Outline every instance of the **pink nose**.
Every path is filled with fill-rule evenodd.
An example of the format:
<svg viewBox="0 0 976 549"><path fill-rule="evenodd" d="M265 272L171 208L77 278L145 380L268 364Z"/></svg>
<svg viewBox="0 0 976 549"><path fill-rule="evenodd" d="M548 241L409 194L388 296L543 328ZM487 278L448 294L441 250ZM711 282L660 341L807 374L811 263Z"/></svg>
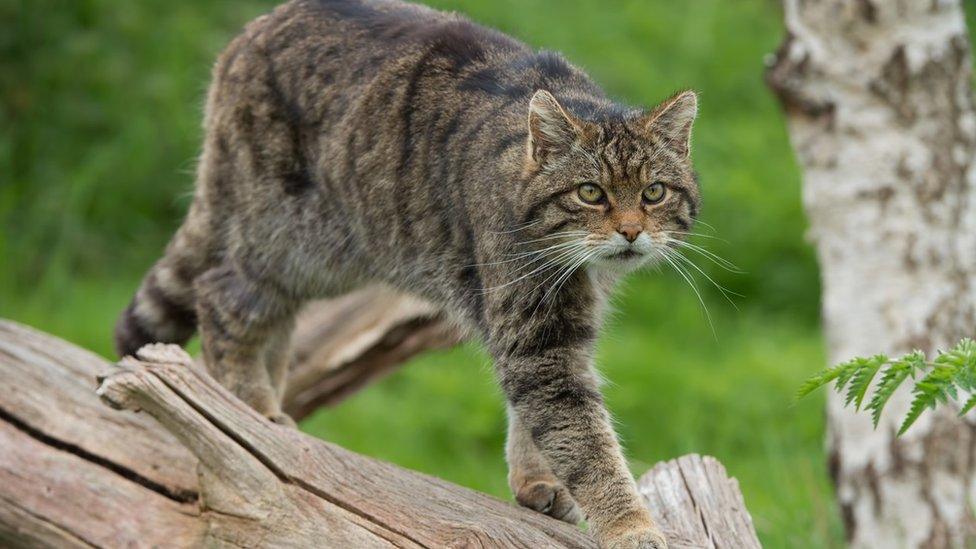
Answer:
<svg viewBox="0 0 976 549"><path fill-rule="evenodd" d="M642 231L642 227L637 224L623 224L616 230L621 234L630 242L634 242Z"/></svg>

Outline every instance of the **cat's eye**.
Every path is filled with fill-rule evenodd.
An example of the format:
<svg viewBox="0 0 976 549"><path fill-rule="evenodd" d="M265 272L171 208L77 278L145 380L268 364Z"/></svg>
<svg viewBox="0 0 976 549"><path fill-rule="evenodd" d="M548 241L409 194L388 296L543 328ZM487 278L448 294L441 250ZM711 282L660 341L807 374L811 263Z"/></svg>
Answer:
<svg viewBox="0 0 976 549"><path fill-rule="evenodd" d="M597 204L603 201L605 197L604 191L597 185L590 183L584 183L578 186L577 193L580 199L585 202L591 204Z"/></svg>
<svg viewBox="0 0 976 549"><path fill-rule="evenodd" d="M667 189L665 185L659 181L646 187L642 194L645 202L649 204L656 204L662 201L665 197L667 193Z"/></svg>

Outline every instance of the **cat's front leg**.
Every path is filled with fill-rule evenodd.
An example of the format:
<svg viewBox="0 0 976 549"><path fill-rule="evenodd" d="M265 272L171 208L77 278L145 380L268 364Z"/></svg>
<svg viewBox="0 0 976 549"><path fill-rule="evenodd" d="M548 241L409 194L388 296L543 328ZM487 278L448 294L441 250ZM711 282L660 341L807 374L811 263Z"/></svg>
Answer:
<svg viewBox="0 0 976 549"><path fill-rule="evenodd" d="M662 549L667 546L638 494L635 483L627 467L600 394L596 377L590 366L591 341L567 344L572 338L562 338L548 330L545 340L534 342L524 338L508 344L506 353L496 357L501 382L512 409L553 472L580 505L601 547L625 549ZM563 326L554 329L564 331L571 328Z"/></svg>

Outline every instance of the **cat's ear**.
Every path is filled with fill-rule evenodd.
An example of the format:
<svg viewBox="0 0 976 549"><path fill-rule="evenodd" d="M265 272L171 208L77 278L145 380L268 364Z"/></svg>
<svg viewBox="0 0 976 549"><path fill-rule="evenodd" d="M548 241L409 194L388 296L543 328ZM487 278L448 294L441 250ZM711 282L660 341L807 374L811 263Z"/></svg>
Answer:
<svg viewBox="0 0 976 549"><path fill-rule="evenodd" d="M688 90L679 93L663 102L651 112L644 117L642 124L645 132L662 140L673 150L683 157L687 157L690 152L690 143L692 126L698 112L698 100L695 92Z"/></svg>
<svg viewBox="0 0 976 549"><path fill-rule="evenodd" d="M565 110L551 93L545 90L537 90L529 102L528 125L528 138L527 149L529 160L541 166L545 161L555 155L568 152L573 144L583 136L583 123Z"/></svg>

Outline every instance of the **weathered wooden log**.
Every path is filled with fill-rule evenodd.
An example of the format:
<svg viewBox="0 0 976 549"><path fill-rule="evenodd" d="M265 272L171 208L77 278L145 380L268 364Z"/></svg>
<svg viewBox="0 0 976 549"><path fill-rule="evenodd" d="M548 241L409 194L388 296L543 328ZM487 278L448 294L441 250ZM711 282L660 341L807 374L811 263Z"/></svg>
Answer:
<svg viewBox="0 0 976 549"><path fill-rule="evenodd" d="M57 339L11 322L0 321L0 506L0 546L39 547L197 546L201 544L259 546L441 546L470 545L543 547L552 546L591 547L594 542L579 530L544 516L446 482L362 456L264 420L214 382L175 347L156 346L145 349L140 360L126 360L117 368L96 356ZM752 546L740 540L756 538L739 494L718 463L708 458L689 457L658 466L641 481L642 490L673 547ZM108 373L98 391L114 406L147 411L149 415L112 411L95 397L95 375Z"/></svg>
<svg viewBox="0 0 976 549"><path fill-rule="evenodd" d="M451 325L438 310L423 301L380 287L370 287L336 299L311 303L300 315L292 342L293 361L288 380L284 410L297 421L321 406L334 405L363 386L391 372L419 352L453 346L461 340L461 333Z"/></svg>
<svg viewBox="0 0 976 549"><path fill-rule="evenodd" d="M497 543L513 546L587 545L587 539L578 531L481 494L353 453L290 428L270 423L193 365L189 356L176 346L150 345L139 351L140 360L124 359L119 370L103 378L97 393L113 407L147 411L199 459L201 508L212 512L203 542L217 541L249 546L254 539L270 546L316 547L326 540L335 547L426 546L460 546Z"/></svg>
<svg viewBox="0 0 976 549"><path fill-rule="evenodd" d="M692 548L719 548L754 549L761 548L751 517L746 508L737 480L729 477L723 465L713 457L693 454L657 464L638 480L638 489L658 523L665 525L671 549Z"/></svg>

